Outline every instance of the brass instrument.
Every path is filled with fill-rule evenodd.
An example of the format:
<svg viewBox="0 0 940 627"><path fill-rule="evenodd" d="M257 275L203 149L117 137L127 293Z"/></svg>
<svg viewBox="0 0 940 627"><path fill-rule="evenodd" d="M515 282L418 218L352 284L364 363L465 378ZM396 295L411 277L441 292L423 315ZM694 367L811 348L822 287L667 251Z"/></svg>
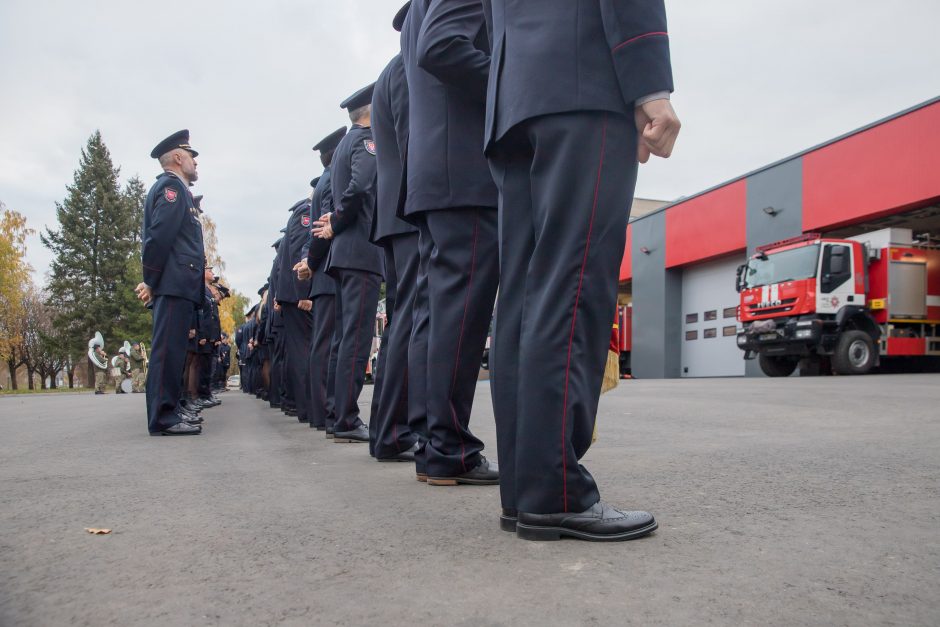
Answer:
<svg viewBox="0 0 940 627"><path fill-rule="evenodd" d="M95 366L101 369L108 369L107 359L103 360L98 354L95 349L104 347L104 340L99 330L95 335L88 343L88 356Z"/></svg>

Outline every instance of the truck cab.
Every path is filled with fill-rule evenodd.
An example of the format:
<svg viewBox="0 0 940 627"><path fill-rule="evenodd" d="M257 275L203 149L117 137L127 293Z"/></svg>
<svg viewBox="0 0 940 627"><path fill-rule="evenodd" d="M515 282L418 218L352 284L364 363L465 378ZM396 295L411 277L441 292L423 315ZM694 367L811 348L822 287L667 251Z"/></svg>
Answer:
<svg viewBox="0 0 940 627"><path fill-rule="evenodd" d="M759 247L745 265L738 268L737 289L740 294L739 319L743 326L737 337L737 344L745 353L745 358L759 357L761 369L770 376L789 376L800 362L825 367L830 359L833 369L842 374L860 374L868 371L878 363L877 343L882 332L867 309L867 248L859 241L825 238L813 233Z"/></svg>

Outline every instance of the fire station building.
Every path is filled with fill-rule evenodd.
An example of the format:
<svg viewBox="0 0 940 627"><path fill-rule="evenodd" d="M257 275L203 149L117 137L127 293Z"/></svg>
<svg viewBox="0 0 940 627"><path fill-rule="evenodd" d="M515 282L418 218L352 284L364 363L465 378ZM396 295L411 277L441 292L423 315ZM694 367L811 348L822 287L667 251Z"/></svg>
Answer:
<svg viewBox="0 0 940 627"><path fill-rule="evenodd" d="M626 248L620 270L620 303L632 305L631 371L637 378L707 377L716 376L763 376L756 361L746 361L736 343L738 298L735 286L736 269L760 246L811 232L842 238L887 228L911 229L916 236L940 238L940 98L936 98L847 134L631 220L628 227Z"/></svg>

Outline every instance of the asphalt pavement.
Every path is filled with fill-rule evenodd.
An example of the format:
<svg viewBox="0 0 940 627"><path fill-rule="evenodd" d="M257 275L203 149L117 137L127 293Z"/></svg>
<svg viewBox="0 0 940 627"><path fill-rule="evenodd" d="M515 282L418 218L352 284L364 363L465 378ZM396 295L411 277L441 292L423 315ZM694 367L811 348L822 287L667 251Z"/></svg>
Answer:
<svg viewBox="0 0 940 627"><path fill-rule="evenodd" d="M45 395L0 397L0 625L464 625L939 625L940 621L940 391L938 374L857 377L627 381L601 400L598 441L583 461L598 480L603 497L620 506L651 510L661 525L653 536L628 543L526 542L498 529L498 489L490 486L431 487L415 481L412 465L374 463L364 445L330 443L321 434L240 392L226 392L223 406L206 411L206 432L199 437L153 438L146 434L143 396ZM488 382L479 383L472 424L495 459L495 437ZM90 535L84 528L111 528L111 535ZM371 386L360 401L367 415Z"/></svg>

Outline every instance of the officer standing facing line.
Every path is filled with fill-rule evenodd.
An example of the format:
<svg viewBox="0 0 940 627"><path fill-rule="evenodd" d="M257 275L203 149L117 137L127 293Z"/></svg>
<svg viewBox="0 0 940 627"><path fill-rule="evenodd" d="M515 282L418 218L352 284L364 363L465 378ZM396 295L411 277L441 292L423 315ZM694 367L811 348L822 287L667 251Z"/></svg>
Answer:
<svg viewBox="0 0 940 627"><path fill-rule="evenodd" d="M326 261L326 271L336 279L336 333L339 337L335 387L335 410L334 443L369 442L369 433L359 417L358 398L364 382L366 365L371 347L380 285L384 272L384 261L381 249L369 241L374 211L376 170L375 147L371 132L371 104L374 84L357 91L340 105L348 111L353 125L336 149L332 165L332 191L335 208L333 213L320 218L315 234L318 238L333 239Z"/></svg>
<svg viewBox="0 0 940 627"><path fill-rule="evenodd" d="M420 404L426 405L423 390L424 375L413 377L409 367L408 351L412 329L419 260L417 228L396 216L402 188L403 160L408 140L408 89L402 57L399 53L388 64L377 80L372 103L372 122L377 154L377 190L375 220L373 226L372 242L385 247L387 275L394 270L396 287L393 312L386 307L392 325L386 327L381 346L386 351L381 390L374 391L378 396L376 411L370 420L370 429L374 430L374 455L378 461L412 461L423 444L410 428L408 412L411 395L420 395ZM395 16L393 27L399 32L409 8L410 1Z"/></svg>
<svg viewBox="0 0 940 627"><path fill-rule="evenodd" d="M148 429L151 435L198 435L202 428L187 424L179 412L183 370L193 309L202 304L204 287L203 280L204 250L201 225L188 187L197 180L196 152L189 144L189 130L182 130L162 141L151 151L151 157L157 159L164 171L150 189L145 203L142 242L143 281L135 288L140 301L153 304L153 332L146 388L147 394Z"/></svg>
<svg viewBox="0 0 940 627"><path fill-rule="evenodd" d="M309 199L303 199L293 205L279 253L280 265L277 278L276 297L284 324L283 330L286 340L284 344L284 365L283 374L286 385L292 392L299 422L309 422L311 416L310 405L310 389L308 373L309 354L312 325L311 311L313 302L309 299L310 281L299 279L293 268L303 256L303 250L307 244L312 223Z"/></svg>
<svg viewBox="0 0 940 627"><path fill-rule="evenodd" d="M333 349L336 311L335 300L336 288L334 279L324 272L323 263L329 251L331 239L314 238L311 230L306 249L306 256L295 267L299 277L310 280L309 296L312 301L312 333L310 349L309 370L311 397L311 419L309 426L320 431L326 431L327 438L332 437L332 429L335 422L334 405L334 391L337 353ZM348 130L343 126L319 141L313 148L318 153L323 169L322 173L316 180L311 205L311 216L314 222L333 211L331 166L335 150Z"/></svg>
<svg viewBox="0 0 940 627"><path fill-rule="evenodd" d="M500 293L491 358L493 396L501 477L502 527L528 540L558 540L562 535L588 540L627 540L651 533L658 525L649 512L621 511L601 501L594 479L579 462L591 444L610 331L610 314L616 303L618 274L639 160L644 163L651 154L669 157L680 126L668 99L673 87L665 12L662 0L540 0L536 3L486 0L493 48L486 104L485 146L500 192Z"/></svg>
<svg viewBox="0 0 940 627"><path fill-rule="evenodd" d="M401 46L409 92L409 139L407 153L407 197L404 214L421 222L421 239L431 242L427 279L430 322L427 369L427 425L429 438L423 454L429 485L492 484L499 483L499 469L482 455L483 443L469 429L472 404L498 283L497 228L497 191L480 144L484 126L484 99L489 67L489 49L481 0L413 0L402 29ZM420 455L415 468L421 473Z"/></svg>

